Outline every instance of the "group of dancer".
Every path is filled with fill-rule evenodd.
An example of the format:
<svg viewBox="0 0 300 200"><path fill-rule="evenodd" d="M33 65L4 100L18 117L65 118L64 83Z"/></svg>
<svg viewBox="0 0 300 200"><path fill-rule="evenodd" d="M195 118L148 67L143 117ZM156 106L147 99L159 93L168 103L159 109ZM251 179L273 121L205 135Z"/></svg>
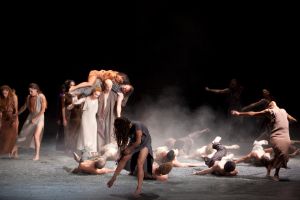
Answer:
<svg viewBox="0 0 300 200"><path fill-rule="evenodd" d="M191 153L196 138L205 133L211 132L208 128L194 132L184 137L176 139L170 137L166 142L166 146L159 147L153 151L151 135L146 125L139 121L132 121L122 115L122 111L133 89L126 74L111 70L92 70L88 77L88 81L75 85L75 81L67 80L60 95L60 110L58 139L63 134L63 149L72 152L75 160L79 165L71 173L80 173L99 174L114 173L106 185L111 188L123 169L128 170L129 174L137 177L137 185L134 195L139 196L142 191L143 179L166 181L173 167L196 167L203 166L203 161L208 168L196 171L192 174L198 175L213 174L227 176L234 176L238 174L236 164L252 159L266 167L267 171L266 175L275 180L279 180L279 172L281 168L287 168L287 164L291 155L296 155L300 152L293 144L298 142L290 140L289 129L289 121L298 121L290 115L283 109L278 107L276 103L270 96L269 91L263 89L264 98L258 102L242 108L238 102L243 87L237 86L236 80L233 80L229 88L221 89L204 88L211 92L229 94L234 99L228 110L229 114L236 117L243 116L255 117L265 116L268 120L268 139L254 141L253 148L249 154L240 158L234 158L234 154L228 154L228 149L239 149L239 145L221 145L221 137L217 136L210 144L198 148ZM18 100L14 90L7 85L1 86L0 107L0 154L7 154L11 157L18 157L18 147L31 147L35 148L34 160L40 160L40 148L44 125L44 113L47 107L47 100L37 84L31 83L29 87L29 94L24 105L18 110ZM18 117L28 107L29 114L18 135L19 122ZM202 161L197 163L181 163L176 157L183 156ZM116 169L105 168L106 160L118 160ZM261 111L247 111L258 105L263 106ZM264 149L263 145L270 144L270 148ZM271 169L275 169L275 174L271 176Z"/></svg>
<svg viewBox="0 0 300 200"><path fill-rule="evenodd" d="M1 119L0 128L0 154L7 154L11 157L16 158L18 157L18 147L22 147L29 148L27 147L35 148L35 154L32 160L39 160L40 156L40 149L44 126L44 113L47 107L47 102L46 98L36 83L30 83L28 87L29 94L26 99L25 104L18 110L18 99L16 94L14 90L7 85L1 86L0 103L0 115ZM28 108L29 113L21 129L20 133L18 133L19 122L18 115L24 112Z"/></svg>

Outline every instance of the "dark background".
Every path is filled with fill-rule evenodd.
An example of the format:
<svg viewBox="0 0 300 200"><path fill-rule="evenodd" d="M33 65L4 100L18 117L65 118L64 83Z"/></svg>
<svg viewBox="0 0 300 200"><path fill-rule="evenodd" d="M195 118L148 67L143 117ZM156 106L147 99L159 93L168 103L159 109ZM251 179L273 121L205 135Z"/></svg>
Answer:
<svg viewBox="0 0 300 200"><path fill-rule="evenodd" d="M276 98L280 107L286 108L289 113L298 118L300 113L298 91L298 79L297 67L299 66L298 51L299 42L298 19L293 11L274 10L274 14L265 8L252 10L240 9L236 12L220 8L207 7L185 3L177 4L160 3L160 4L138 2L129 10L120 8L110 13L100 13L106 8L102 8L97 14L93 13L87 20L78 10L67 17L56 19L50 15L37 19L36 15L27 14L4 23L5 27L2 34L3 50L0 79L0 85L7 84L16 89L19 99L20 105L24 103L27 92L27 87L30 82L37 82L48 99L49 105L46 115L53 127L57 111L57 98L60 85L67 79L73 79L78 83L86 80L90 69L111 69L127 73L136 90L128 102L129 107L133 108L135 104L141 102L145 96L158 97L165 87L174 86L180 88L180 93L185 99L188 107L192 110L205 104L215 107L223 106L223 99L204 91L205 85L214 88L226 88L230 79L235 78L239 79L244 87L244 105L257 100L261 97L261 89L267 87ZM92 65L88 62L98 62Z"/></svg>

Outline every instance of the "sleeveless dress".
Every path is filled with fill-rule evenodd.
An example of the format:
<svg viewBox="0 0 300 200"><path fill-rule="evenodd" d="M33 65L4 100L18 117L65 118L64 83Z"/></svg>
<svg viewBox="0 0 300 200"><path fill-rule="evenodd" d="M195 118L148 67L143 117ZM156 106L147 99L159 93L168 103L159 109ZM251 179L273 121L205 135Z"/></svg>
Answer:
<svg viewBox="0 0 300 200"><path fill-rule="evenodd" d="M153 152L151 142L151 137L149 133L148 129L145 125L138 121L134 121L136 122L132 122L132 126L130 129L130 138L129 145L135 142L136 140L136 132L137 130L141 130L143 134L141 140L141 144L133 150L131 159L127 162L125 167L123 168L128 171L129 171L134 174L137 170L137 161L139 153L144 147L148 148L148 155L145 161L144 166L144 172L148 174L148 175L152 175L153 156Z"/></svg>
<svg viewBox="0 0 300 200"><path fill-rule="evenodd" d="M38 125L40 122L44 122L44 114L43 114L38 118L34 124L31 123L31 120L41 111L42 107L42 98L39 93L39 95L37 95L36 104L35 108L36 108L34 112L30 112L27 117L23 125L18 138L17 141L17 146L21 147L30 148L35 148L34 138L34 134L36 130ZM40 143L42 140L44 127L42 131L41 130ZM27 108L29 108L29 100L30 96L28 96L27 99Z"/></svg>

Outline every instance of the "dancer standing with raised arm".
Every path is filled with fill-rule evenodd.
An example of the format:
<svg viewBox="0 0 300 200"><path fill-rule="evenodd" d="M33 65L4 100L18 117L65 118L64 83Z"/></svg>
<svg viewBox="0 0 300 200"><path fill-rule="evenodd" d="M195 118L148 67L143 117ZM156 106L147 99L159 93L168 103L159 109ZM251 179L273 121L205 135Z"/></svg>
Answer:
<svg viewBox="0 0 300 200"><path fill-rule="evenodd" d="M271 169L275 168L276 170L272 179L278 181L279 179L279 174L280 168L287 168L287 163L289 159L289 148L291 143L290 139L289 130L289 121L298 121L288 114L285 110L278 107L274 100L269 103L269 104L267 109L261 111L255 112L254 111L244 112L232 111L232 115L237 116L249 116L253 117L262 116L266 116L270 118L271 124L271 129L270 142L274 151L274 158L270 162L270 163L267 167L267 176L270 176Z"/></svg>

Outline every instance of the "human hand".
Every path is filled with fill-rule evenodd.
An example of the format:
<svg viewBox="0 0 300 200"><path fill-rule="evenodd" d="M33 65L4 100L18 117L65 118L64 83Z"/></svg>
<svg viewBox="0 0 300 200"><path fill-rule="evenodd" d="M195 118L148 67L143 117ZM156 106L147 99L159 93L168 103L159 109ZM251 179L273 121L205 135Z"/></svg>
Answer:
<svg viewBox="0 0 300 200"><path fill-rule="evenodd" d="M127 148L123 150L123 155L127 155L131 153L131 150L128 148Z"/></svg>
<svg viewBox="0 0 300 200"><path fill-rule="evenodd" d="M239 116L241 114L237 111L233 110L231 111L231 115L235 116Z"/></svg>
<svg viewBox="0 0 300 200"><path fill-rule="evenodd" d="M32 118L31 121L32 124L35 124L36 120L37 122L36 118Z"/></svg>
<svg viewBox="0 0 300 200"><path fill-rule="evenodd" d="M114 176L107 182L107 185L109 188L112 187L113 184L116 179Z"/></svg>

